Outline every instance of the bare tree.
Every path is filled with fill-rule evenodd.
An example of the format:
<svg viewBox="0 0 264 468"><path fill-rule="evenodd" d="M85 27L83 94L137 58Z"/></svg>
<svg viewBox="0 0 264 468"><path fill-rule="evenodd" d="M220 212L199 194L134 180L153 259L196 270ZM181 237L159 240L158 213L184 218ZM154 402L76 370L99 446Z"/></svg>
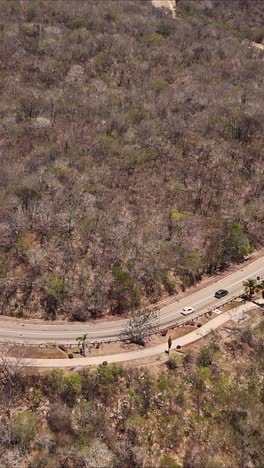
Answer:
<svg viewBox="0 0 264 468"><path fill-rule="evenodd" d="M110 468L115 466L115 458L113 454L109 449L106 444L99 439L95 439L90 446L83 455L83 460L85 464L85 468Z"/></svg>
<svg viewBox="0 0 264 468"><path fill-rule="evenodd" d="M133 312L131 317L126 323L124 327L121 335L123 340L129 340L130 342L138 344L144 346L147 337L154 333L158 331L159 327L159 315L157 309L149 309L145 308Z"/></svg>
<svg viewBox="0 0 264 468"><path fill-rule="evenodd" d="M161 9L153 12L152 3L135 1L87 2L69 0L65 2L49 2L48 14L44 2L4 2L18 6L6 8L0 25L1 95L3 99L1 135L2 145L0 183L0 312L18 317L25 311L33 316L40 315L48 319L72 315L76 309L86 309L95 318L109 311L120 315L137 308L144 299L155 302L166 292L172 295L180 284L186 287L200 280L202 274L222 268L231 260L240 261L251 246L263 246L263 174L262 62L256 51L241 44L241 36L260 41L264 32L255 27L260 20L263 8L261 0L213 2L214 8L203 7L206 2L179 2L191 13L195 3L202 15L190 14L179 24ZM236 18L231 28L219 28L214 25ZM52 275L64 281L65 289L49 281ZM175 69L181 69L185 78L175 77ZM209 9L213 25L207 31ZM86 87L94 86L94 92L87 94ZM3 23L20 25L5 28ZM117 19L122 15L127 27ZM236 3L243 4L243 8L235 8ZM215 72L222 80L215 80Z"/></svg>
<svg viewBox="0 0 264 468"><path fill-rule="evenodd" d="M21 372L21 358L12 358L12 363L8 356L10 348L11 347L1 346L0 349L0 366L1 384L6 385L10 385L8 386L14 387L17 385L18 377Z"/></svg>
<svg viewBox="0 0 264 468"><path fill-rule="evenodd" d="M10 403L15 394L19 391L20 387L19 384L22 367L22 363L23 355L19 358L10 358L9 355L10 348L4 345L0 345L0 382L1 398L5 401Z"/></svg>

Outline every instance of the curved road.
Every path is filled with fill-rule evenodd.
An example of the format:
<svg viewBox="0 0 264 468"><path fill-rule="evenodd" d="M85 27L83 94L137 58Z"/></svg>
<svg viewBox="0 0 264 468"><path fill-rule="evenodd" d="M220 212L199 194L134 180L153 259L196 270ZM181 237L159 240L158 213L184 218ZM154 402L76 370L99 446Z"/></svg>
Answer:
<svg viewBox="0 0 264 468"><path fill-rule="evenodd" d="M18 320L13 321L6 319L0 321L0 341L4 342L38 344L71 344L76 343L76 338L84 333L88 333L88 341L106 341L117 340L122 330L126 320L121 320L105 322L100 322L93 324L67 323L63 324L45 324L41 323L37 324ZM192 306L196 311L192 314L186 317L187 321L203 312L211 310L216 307L239 295L243 290L243 281L250 277L264 276L264 256L252 262L247 264L241 269L232 273L221 280L217 280L211 285L173 303L165 306L160 309L160 328L167 328L178 322L183 320L181 313L182 308L186 306ZM214 292L219 289L227 289L230 294L221 300L214 299Z"/></svg>
<svg viewBox="0 0 264 468"><path fill-rule="evenodd" d="M8 356L7 361L12 365L17 365L36 368L70 368L71 370L82 367L91 366L97 366L104 363L105 361L109 364L116 363L121 363L129 361L134 361L151 358L158 355L164 355L164 351L167 350L167 343L162 343L157 345L140 349L133 351L126 351L115 354L83 357L80 359L79 357L71 359L27 358L22 357L19 359ZM245 313L250 311L254 307L252 303L249 302L242 305L237 308L223 313L214 318L199 328L194 329L193 331L172 341L172 345L171 350L175 350L179 346L185 346L199 340L218 328L230 320L235 320L239 321Z"/></svg>

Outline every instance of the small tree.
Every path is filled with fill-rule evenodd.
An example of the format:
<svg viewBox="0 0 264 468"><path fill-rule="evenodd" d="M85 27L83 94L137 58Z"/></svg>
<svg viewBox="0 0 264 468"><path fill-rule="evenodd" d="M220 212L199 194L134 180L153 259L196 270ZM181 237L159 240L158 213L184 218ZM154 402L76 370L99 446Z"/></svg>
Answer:
<svg viewBox="0 0 264 468"><path fill-rule="evenodd" d="M244 259L244 258L250 251L250 245L248 239L239 223L234 223L230 225L224 241L224 252L227 259L233 261L238 262Z"/></svg>
<svg viewBox="0 0 264 468"><path fill-rule="evenodd" d="M76 341L78 341L78 346L81 347L81 350L84 357L86 356L86 342L88 335L89 334L83 334L83 335L77 338L76 337Z"/></svg>
<svg viewBox="0 0 264 468"><path fill-rule="evenodd" d="M13 433L15 442L20 445L21 449L25 452L28 448L30 443L34 438L36 433L36 423L35 418L33 413L29 411L25 411L16 415L13 422Z"/></svg>
<svg viewBox="0 0 264 468"><path fill-rule="evenodd" d="M63 400L67 402L70 406L71 403L73 405L76 401L77 397L79 396L81 392L83 379L81 375L75 372L71 372L64 375L64 381Z"/></svg>
<svg viewBox="0 0 264 468"><path fill-rule="evenodd" d="M54 320L56 317L57 309L62 302L64 298L65 294L65 285L64 280L60 278L55 277L48 280L46 286L46 294L45 305L48 316L52 317Z"/></svg>
<svg viewBox="0 0 264 468"><path fill-rule="evenodd" d="M257 286L257 282L254 278L250 278L242 283L245 289L245 292L251 296L253 296L258 285Z"/></svg>
<svg viewBox="0 0 264 468"><path fill-rule="evenodd" d="M158 313L156 309L147 309L145 308L137 311L133 311L131 318L127 321L123 329L121 336L123 340L128 340L132 343L135 343L144 346L146 338L152 333L158 331L159 327L158 323L159 321Z"/></svg>

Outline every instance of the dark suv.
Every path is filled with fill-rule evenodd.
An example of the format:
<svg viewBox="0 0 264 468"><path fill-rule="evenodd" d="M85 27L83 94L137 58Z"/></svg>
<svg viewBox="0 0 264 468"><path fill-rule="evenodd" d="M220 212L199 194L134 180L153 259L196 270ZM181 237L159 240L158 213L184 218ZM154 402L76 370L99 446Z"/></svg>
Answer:
<svg viewBox="0 0 264 468"><path fill-rule="evenodd" d="M215 296L218 300L219 299L227 295L228 293L228 291L223 289L218 290L215 294Z"/></svg>

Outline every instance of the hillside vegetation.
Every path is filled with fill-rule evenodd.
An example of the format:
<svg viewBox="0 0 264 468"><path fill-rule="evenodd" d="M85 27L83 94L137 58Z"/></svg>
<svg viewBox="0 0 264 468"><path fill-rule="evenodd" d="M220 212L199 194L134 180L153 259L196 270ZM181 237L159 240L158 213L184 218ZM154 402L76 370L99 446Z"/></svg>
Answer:
<svg viewBox="0 0 264 468"><path fill-rule="evenodd" d="M189 352L182 355L172 352L166 365L162 365L155 373L144 368L124 368L116 366L101 366L80 372L63 373L59 370L43 374L32 374L21 370L19 366L10 368L4 359L0 359L0 468L18 467L23 468L232 468L262 468L264 456L264 419L263 402L264 328L262 319L254 328L245 326L233 333L233 337L224 343L217 336L213 337L195 353Z"/></svg>
<svg viewBox="0 0 264 468"><path fill-rule="evenodd" d="M0 158L0 313L18 316L28 315L55 318L61 313L79 321L107 313L122 314L146 301L154 302L164 294L171 294L198 281L204 273L211 273L231 262L238 262L253 249L263 244L264 189L263 160L263 52L250 47L250 41L262 42L263 36L264 3L260 0L226 1L178 1L176 20L147 1L36 1L0 0Z"/></svg>

